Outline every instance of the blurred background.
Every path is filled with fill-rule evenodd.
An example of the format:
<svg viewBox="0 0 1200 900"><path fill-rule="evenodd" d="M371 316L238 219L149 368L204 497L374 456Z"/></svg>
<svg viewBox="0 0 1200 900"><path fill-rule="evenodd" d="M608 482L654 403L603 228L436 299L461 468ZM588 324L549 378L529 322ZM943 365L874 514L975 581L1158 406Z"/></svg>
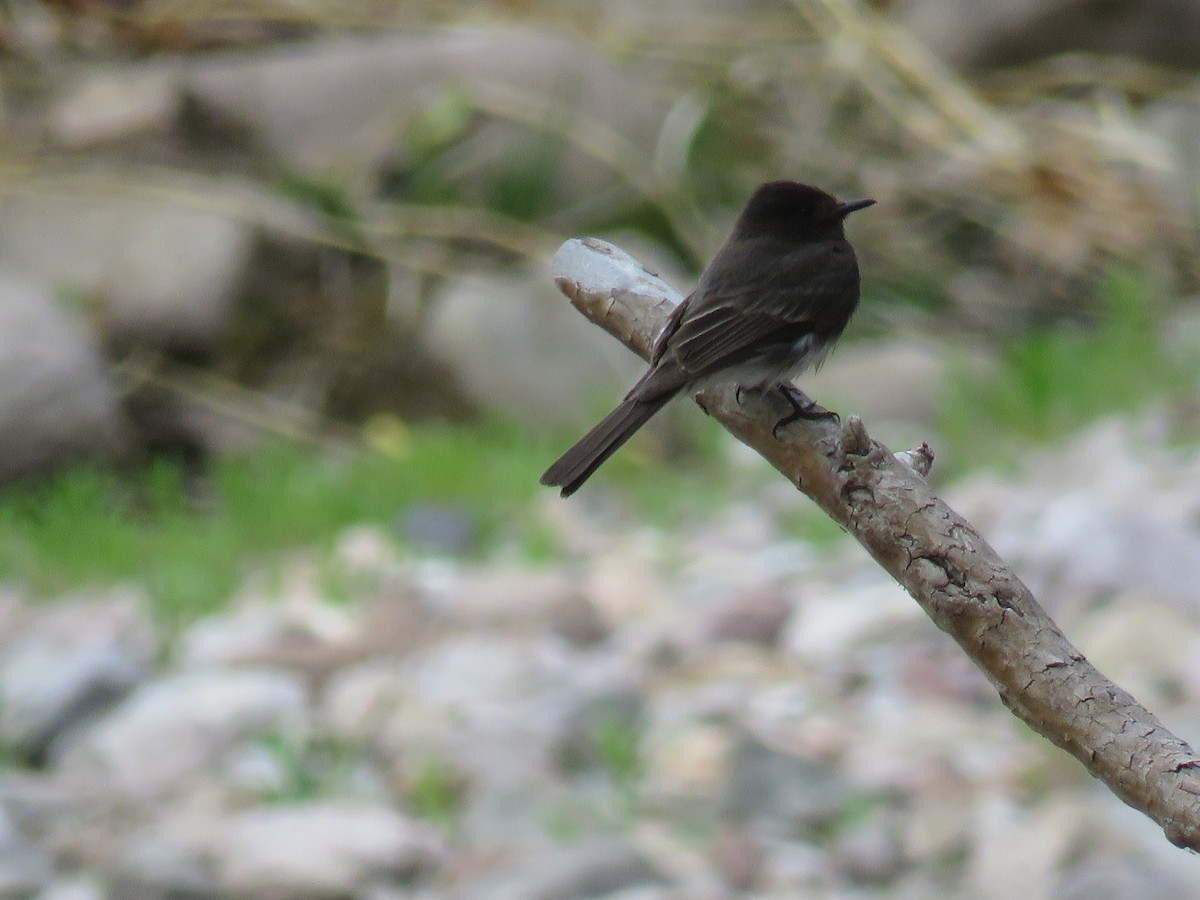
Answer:
<svg viewBox="0 0 1200 900"><path fill-rule="evenodd" d="M389 2L116 0L7 0L0 13L0 898L575 898L874 897L1200 898L1200 865L1004 710L986 680L848 538L763 463L683 402L655 421L568 502L536 484L539 473L633 383L641 362L579 316L555 289L548 262L563 239L592 234L618 243L685 293L758 182L785 177L879 203L847 224L863 270L863 305L830 363L801 386L897 450L928 440L937 456L931 480L1004 554L1083 652L1193 744L1200 739L1200 12L1197 0L808 0Z"/></svg>

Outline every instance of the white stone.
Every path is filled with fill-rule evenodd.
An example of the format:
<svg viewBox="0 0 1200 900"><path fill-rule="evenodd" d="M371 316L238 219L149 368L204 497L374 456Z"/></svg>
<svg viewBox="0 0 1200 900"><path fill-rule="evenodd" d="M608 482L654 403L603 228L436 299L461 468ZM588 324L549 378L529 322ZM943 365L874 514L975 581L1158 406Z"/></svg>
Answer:
<svg viewBox="0 0 1200 900"><path fill-rule="evenodd" d="M430 827L411 821L388 807L331 802L254 809L234 814L222 823L212 849L219 879L227 890L258 896L318 897L350 895L371 877L404 875L437 862L443 852L440 841Z"/></svg>
<svg viewBox="0 0 1200 900"><path fill-rule="evenodd" d="M296 732L304 727L307 701L304 685L300 677L270 670L239 670L231 671L200 671L171 675L143 685L119 707L69 746L57 761L57 771L76 785L104 793L147 800L187 785L198 774L209 769L240 739L273 732Z"/></svg>

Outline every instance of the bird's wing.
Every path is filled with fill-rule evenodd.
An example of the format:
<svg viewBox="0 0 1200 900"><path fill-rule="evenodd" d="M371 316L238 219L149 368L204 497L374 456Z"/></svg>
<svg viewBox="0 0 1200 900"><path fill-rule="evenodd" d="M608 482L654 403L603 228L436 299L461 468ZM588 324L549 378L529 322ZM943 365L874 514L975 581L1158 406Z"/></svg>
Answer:
<svg viewBox="0 0 1200 900"><path fill-rule="evenodd" d="M670 337L667 352L692 377L700 377L737 363L769 344L792 343L814 330L814 316L836 305L857 302L856 290L847 297L848 279L855 266L852 254L830 253L828 244L805 246L775 260L766 271L718 258L704 275L688 309Z"/></svg>
<svg viewBox="0 0 1200 900"><path fill-rule="evenodd" d="M695 293L688 295L675 306L655 341L652 351L650 362L652 367L657 365L665 353L671 339L683 318L686 314Z"/></svg>

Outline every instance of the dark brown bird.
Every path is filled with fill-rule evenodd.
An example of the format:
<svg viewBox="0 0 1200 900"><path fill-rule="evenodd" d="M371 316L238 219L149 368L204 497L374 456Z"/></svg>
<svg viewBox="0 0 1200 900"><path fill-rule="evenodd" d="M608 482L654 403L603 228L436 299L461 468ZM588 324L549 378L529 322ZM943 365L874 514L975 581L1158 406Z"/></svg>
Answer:
<svg viewBox="0 0 1200 900"><path fill-rule="evenodd" d="M649 369L614 410L551 465L539 480L546 485L561 486L564 498L577 490L591 474L674 396L730 382L747 389L767 389L777 384L794 410L776 429L799 419L827 415L792 386L790 381L806 369L818 367L843 331L859 302L860 284L855 252L845 237L843 223L847 214L874 204L873 200L841 201L815 187L787 180L761 184L741 212L731 234L701 275L696 289L675 308L655 345Z"/></svg>

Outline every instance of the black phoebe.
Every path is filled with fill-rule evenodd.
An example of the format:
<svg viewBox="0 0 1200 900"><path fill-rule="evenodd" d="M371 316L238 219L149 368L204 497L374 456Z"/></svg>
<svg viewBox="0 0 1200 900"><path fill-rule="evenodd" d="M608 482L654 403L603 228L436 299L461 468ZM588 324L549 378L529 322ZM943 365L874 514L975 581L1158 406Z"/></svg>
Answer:
<svg viewBox="0 0 1200 900"><path fill-rule="evenodd" d="M776 425L776 429L796 420L827 415L789 383L805 369L818 367L841 334L859 302L859 274L854 250L844 236L843 221L847 214L874 204L873 200L840 201L820 189L796 182L778 181L760 185L739 216L732 233L703 272L694 291L675 308L655 345L649 369L619 405L554 463L540 478L541 484L561 486L563 498L577 490L592 473L675 395L733 382L741 388L766 389L777 384L795 411Z"/></svg>

